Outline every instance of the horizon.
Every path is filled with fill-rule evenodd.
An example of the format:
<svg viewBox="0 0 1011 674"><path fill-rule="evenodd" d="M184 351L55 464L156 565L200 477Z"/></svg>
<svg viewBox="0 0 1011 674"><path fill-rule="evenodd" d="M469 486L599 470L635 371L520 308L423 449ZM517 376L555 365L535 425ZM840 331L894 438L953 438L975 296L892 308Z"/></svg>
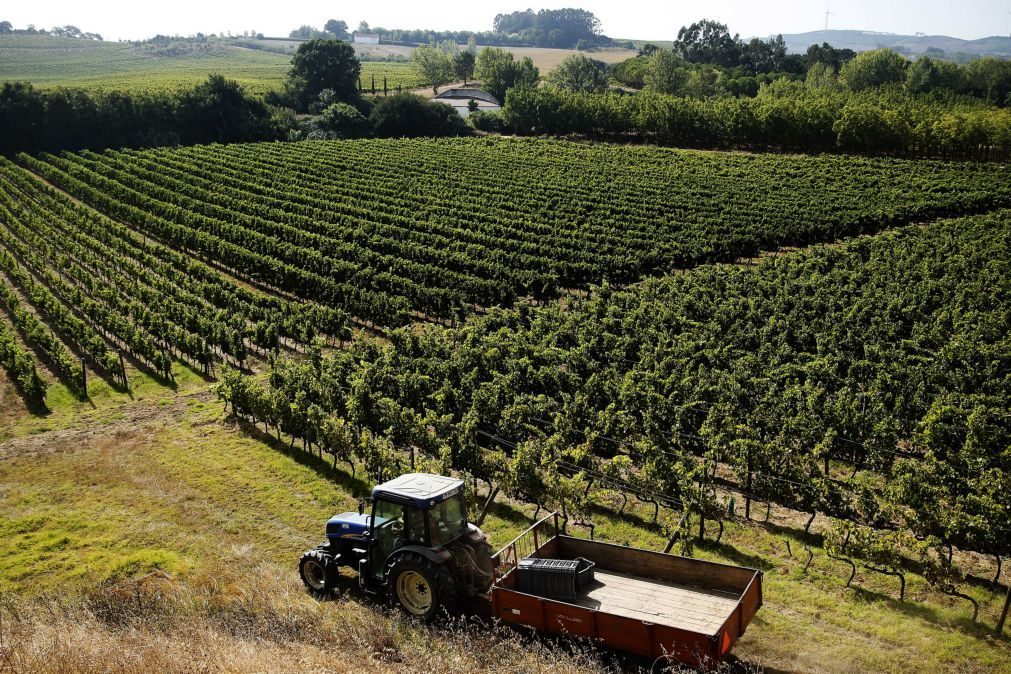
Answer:
<svg viewBox="0 0 1011 674"><path fill-rule="evenodd" d="M740 0L715 0L696 10L693 6L676 7L640 0L621 4L593 0L529 4L534 10L579 6L592 12L600 19L603 33L615 39L662 41L675 40L678 28L704 18L717 20L745 38L824 31L828 9L828 28L881 34L945 36L971 40L1011 34L1011 8L997 0L970 1L971 11L960 11L944 0L899 0L883 6L872 0L827 3L808 0L776 0L758 5ZM273 37L283 37L304 23L319 28L330 18L345 20L352 32L362 19L377 28L490 32L495 14L526 10L527 6L499 1L480 6L454 0L424 7L401 0L393 0L361 10L353 7L341 10L315 0L299 6L296 11L274 8L249 8L232 2L208 4L182 0L169 7L148 11L138 18L135 5L119 0L108 0L83 4L57 0L9 8L0 18L11 22L15 28L74 25L82 30L101 34L107 40L144 40L158 35L237 34L252 30Z"/></svg>

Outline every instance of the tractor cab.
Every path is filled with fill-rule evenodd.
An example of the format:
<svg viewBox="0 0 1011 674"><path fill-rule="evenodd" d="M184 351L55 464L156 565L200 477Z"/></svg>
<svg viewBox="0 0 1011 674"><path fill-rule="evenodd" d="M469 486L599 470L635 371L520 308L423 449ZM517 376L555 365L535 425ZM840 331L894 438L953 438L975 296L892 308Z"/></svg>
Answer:
<svg viewBox="0 0 1011 674"><path fill-rule="evenodd" d="M443 546L450 544L468 531L463 494L463 481L438 475L416 473L404 475L374 488L372 494L372 511L370 531L371 546L369 567L374 578L383 578L386 559L395 551L405 546L421 546L439 554Z"/></svg>

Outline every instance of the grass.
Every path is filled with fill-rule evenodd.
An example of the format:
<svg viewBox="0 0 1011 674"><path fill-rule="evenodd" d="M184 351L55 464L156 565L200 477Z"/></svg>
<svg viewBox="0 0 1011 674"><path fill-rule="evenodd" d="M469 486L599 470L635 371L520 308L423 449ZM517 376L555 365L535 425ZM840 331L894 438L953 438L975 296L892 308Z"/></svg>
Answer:
<svg viewBox="0 0 1011 674"><path fill-rule="evenodd" d="M223 667L243 668L255 655L266 669L283 670L286 657L310 667L332 657L336 647L341 662L367 662L381 669L418 661L430 669L502 669L492 652L512 669L542 670L557 662L564 669L601 668L613 657L551 651L541 640L508 646L510 637L469 629L429 631L390 615L353 592L336 602L320 604L307 599L299 587L293 564L302 550L321 539L323 522L335 512L352 508L369 485L299 449L289 450L223 418L220 404L208 398L206 382L180 372L178 392L135 375L134 400L96 386L94 406L59 397L45 420L17 413L0 452L10 454L0 465L0 591L25 617L20 625L35 650L49 648L47 661L66 664L76 651L101 659L117 649L172 669L195 667L200 657L220 658ZM1001 599L981 586L969 590L982 603L981 626L969 624L967 605L932 593L921 579L910 573L907 603L899 603L894 579L862 571L851 590L844 587L845 567L816 548L811 569L805 576L800 544L794 542L792 558L785 548L792 531L730 523L720 545L710 540L695 549L698 557L757 566L765 571L765 605L735 652L743 661L788 671L1010 671L1011 645L988 634ZM652 506L632 503L624 518L604 509L592 514L600 539L660 549L665 540L649 523ZM533 507L499 502L484 523L496 546L506 543L531 521ZM360 635L368 645L359 652L337 645L340 630ZM65 641L46 641L53 620L64 627ZM43 454L20 451L35 439L46 440ZM255 646L241 647L242 630L259 635ZM64 596L54 620L50 604L55 596ZM148 582L157 584L157 600L146 596ZM91 625L77 639L76 625ZM127 609L139 601L145 610Z"/></svg>

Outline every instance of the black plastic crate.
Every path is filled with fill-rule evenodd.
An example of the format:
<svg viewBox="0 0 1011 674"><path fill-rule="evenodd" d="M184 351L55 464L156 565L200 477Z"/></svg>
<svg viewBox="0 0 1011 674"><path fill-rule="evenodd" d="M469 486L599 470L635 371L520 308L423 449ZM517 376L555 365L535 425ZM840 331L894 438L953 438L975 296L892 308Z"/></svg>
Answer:
<svg viewBox="0 0 1011 674"><path fill-rule="evenodd" d="M577 581L578 589L583 590L594 581L594 571L595 563L583 557L575 558L578 563L577 572Z"/></svg>
<svg viewBox="0 0 1011 674"><path fill-rule="evenodd" d="M593 571L594 563L584 558L573 560L527 558L520 561L517 567L517 583L519 592L546 597L573 599L577 597L581 589L593 581Z"/></svg>

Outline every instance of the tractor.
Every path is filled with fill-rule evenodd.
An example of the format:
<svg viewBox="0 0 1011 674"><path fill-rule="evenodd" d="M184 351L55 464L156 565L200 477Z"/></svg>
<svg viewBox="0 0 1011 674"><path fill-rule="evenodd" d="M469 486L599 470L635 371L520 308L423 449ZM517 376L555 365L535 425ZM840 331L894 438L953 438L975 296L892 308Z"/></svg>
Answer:
<svg viewBox="0 0 1011 674"><path fill-rule="evenodd" d="M341 567L348 567L357 572L359 585L366 593L386 598L391 604L424 621L430 621L442 611L454 611L461 600L487 595L494 577L492 550L484 533L467 520L463 480L431 474L411 473L374 487L371 498L360 500L357 513L347 512L336 515L326 523L326 542L304 553L299 561L299 573L308 590L319 598L328 595L338 583Z"/></svg>

